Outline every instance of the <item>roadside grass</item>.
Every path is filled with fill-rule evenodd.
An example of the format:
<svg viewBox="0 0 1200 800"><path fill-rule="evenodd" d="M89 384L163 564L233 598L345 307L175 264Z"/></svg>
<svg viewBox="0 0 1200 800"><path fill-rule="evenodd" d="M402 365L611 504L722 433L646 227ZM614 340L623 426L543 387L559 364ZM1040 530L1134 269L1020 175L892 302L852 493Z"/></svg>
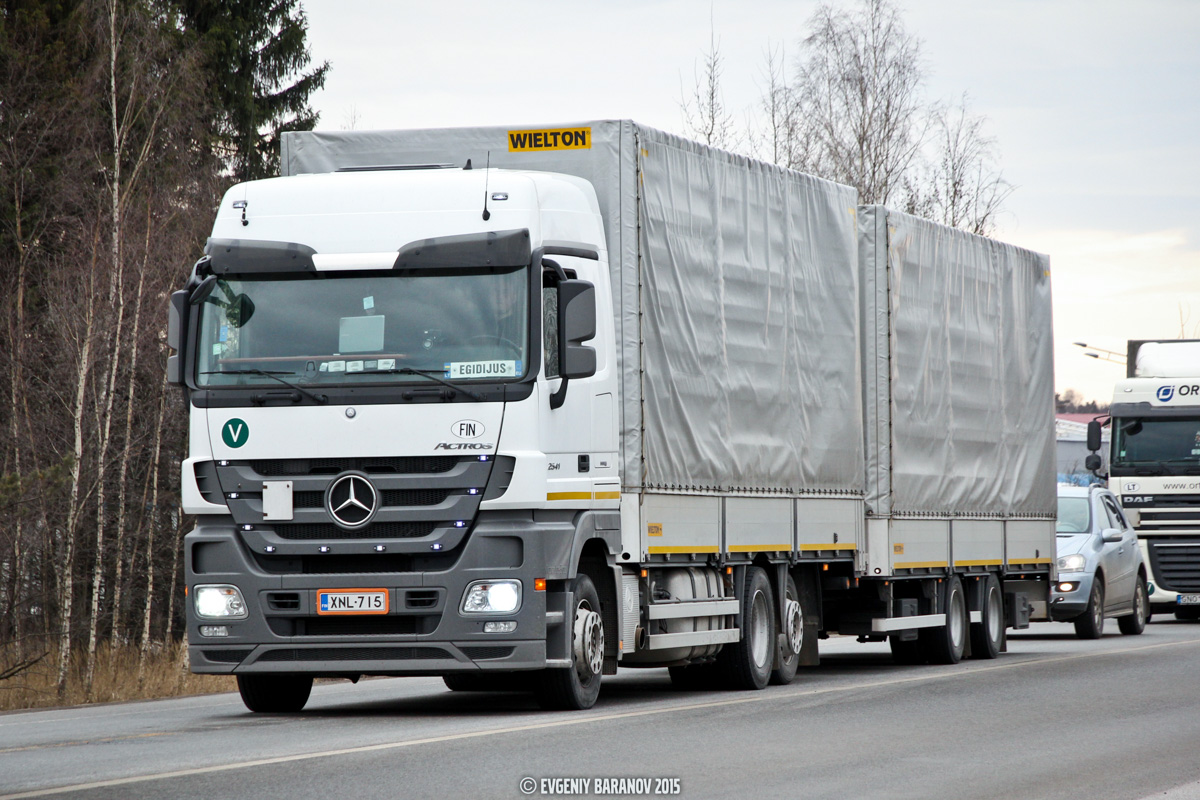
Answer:
<svg viewBox="0 0 1200 800"><path fill-rule="evenodd" d="M85 696L86 650L73 653L65 696L60 699L57 693L57 653L52 650L35 663L14 676L0 680L0 711L160 698L237 691L236 680L231 676L195 675L187 670L185 642L152 648L139 677L140 650L135 646L102 645L98 648L91 700ZM25 661L11 648L0 649L0 665L16 664Z"/></svg>

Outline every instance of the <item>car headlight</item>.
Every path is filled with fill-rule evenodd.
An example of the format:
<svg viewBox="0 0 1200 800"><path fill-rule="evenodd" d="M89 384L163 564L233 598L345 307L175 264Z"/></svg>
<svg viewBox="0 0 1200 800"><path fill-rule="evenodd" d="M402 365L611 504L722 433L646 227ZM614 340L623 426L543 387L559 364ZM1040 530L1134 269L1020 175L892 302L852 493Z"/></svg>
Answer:
<svg viewBox="0 0 1200 800"><path fill-rule="evenodd" d="M232 585L201 585L193 588L194 608L197 616L204 618L247 618L247 613L246 605L239 589Z"/></svg>
<svg viewBox="0 0 1200 800"><path fill-rule="evenodd" d="M1057 559L1057 566L1059 571L1068 572L1077 572L1084 571L1086 564L1086 558L1081 554L1071 554Z"/></svg>
<svg viewBox="0 0 1200 800"><path fill-rule="evenodd" d="M522 593L521 581L515 580L500 580L498 581L479 581L469 584L464 594L461 609L462 613L514 613L521 607Z"/></svg>

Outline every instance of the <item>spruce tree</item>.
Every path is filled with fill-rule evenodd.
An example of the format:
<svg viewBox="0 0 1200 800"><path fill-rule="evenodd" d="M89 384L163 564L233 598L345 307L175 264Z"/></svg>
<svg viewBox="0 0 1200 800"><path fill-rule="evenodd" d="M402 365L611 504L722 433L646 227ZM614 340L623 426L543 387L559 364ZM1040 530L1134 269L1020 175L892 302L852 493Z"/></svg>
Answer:
<svg viewBox="0 0 1200 800"><path fill-rule="evenodd" d="M213 148L224 158L233 177L240 181L278 175L280 134L284 131L313 129L320 116L308 106L309 95L323 86L330 63L311 68L307 40L307 20L299 0L177 0L183 28L200 39L205 52L211 103L214 109Z"/></svg>

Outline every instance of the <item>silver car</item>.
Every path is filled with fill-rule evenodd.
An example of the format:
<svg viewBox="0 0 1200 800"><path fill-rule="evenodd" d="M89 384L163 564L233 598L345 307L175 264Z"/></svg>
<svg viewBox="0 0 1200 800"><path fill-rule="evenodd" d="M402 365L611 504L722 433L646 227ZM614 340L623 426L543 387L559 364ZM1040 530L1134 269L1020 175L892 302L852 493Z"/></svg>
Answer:
<svg viewBox="0 0 1200 800"><path fill-rule="evenodd" d="M1135 532L1127 521L1114 495L1102 486L1083 487L1060 485L1058 491L1057 534L1057 558L1058 578L1051 593L1051 619L1073 622L1079 638L1092 639L1102 637L1105 618L1116 616L1121 633L1133 635L1142 633L1149 618L1149 606L1145 569Z"/></svg>

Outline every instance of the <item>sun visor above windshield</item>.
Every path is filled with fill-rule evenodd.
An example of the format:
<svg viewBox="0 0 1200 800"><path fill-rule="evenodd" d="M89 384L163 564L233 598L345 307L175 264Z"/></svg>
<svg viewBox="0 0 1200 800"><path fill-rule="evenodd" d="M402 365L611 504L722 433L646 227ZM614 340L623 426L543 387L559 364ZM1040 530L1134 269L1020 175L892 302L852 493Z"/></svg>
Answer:
<svg viewBox="0 0 1200 800"><path fill-rule="evenodd" d="M313 257L317 252L312 248L298 243L253 240L209 238L204 251L209 256L212 272L218 275L252 273L301 272L315 272Z"/></svg>
<svg viewBox="0 0 1200 800"><path fill-rule="evenodd" d="M532 253L528 228L504 231L475 233L431 238L412 242L401 248L394 264L395 269L432 269L524 266L530 263Z"/></svg>

